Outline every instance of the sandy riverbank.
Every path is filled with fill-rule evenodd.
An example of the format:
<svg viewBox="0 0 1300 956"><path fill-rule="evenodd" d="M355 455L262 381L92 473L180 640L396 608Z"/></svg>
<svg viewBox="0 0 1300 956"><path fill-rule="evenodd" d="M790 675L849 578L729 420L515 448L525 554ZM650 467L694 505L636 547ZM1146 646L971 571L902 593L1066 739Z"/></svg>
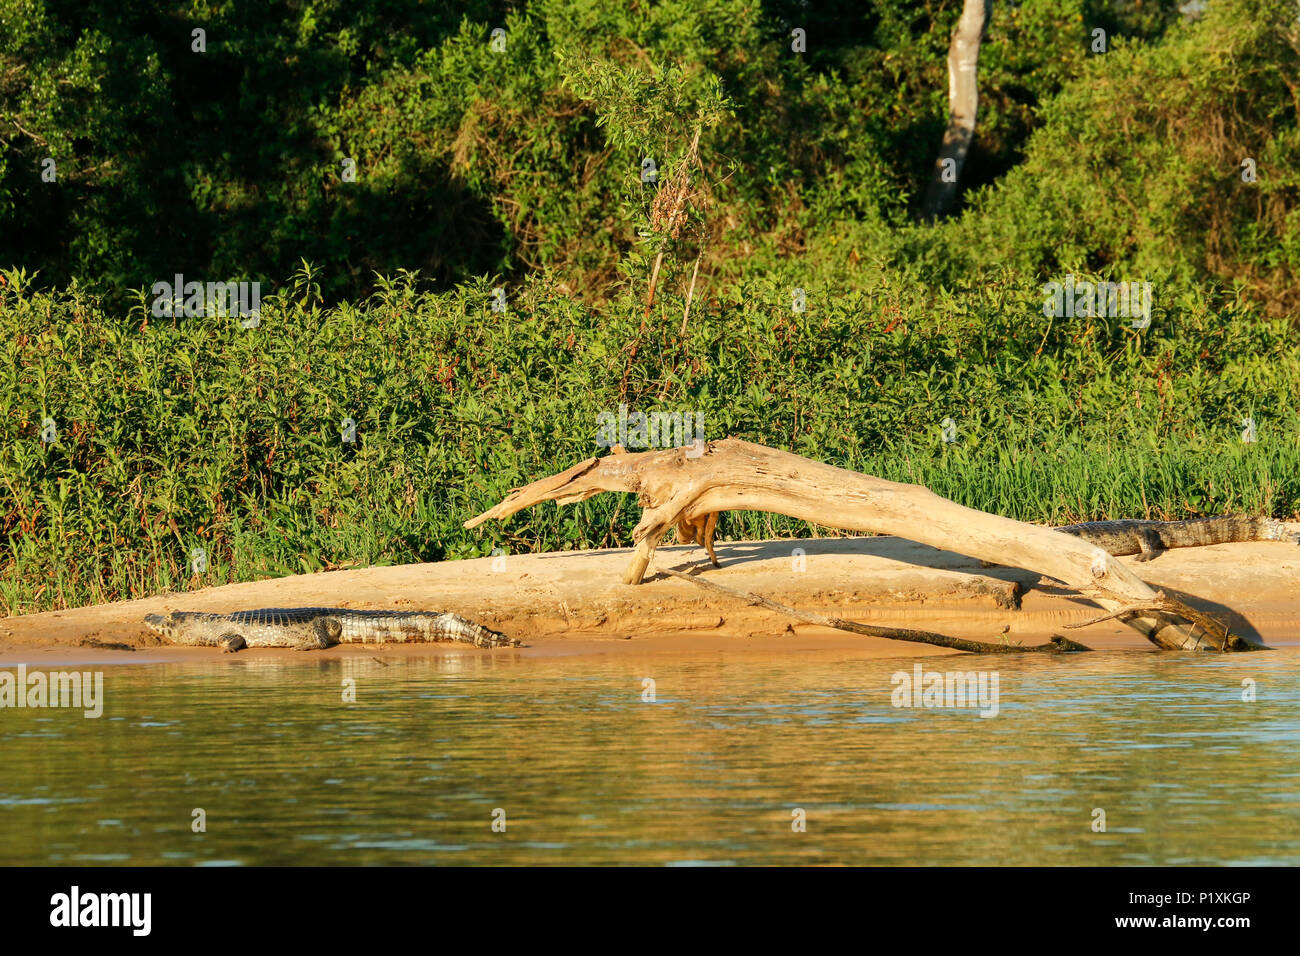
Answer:
<svg viewBox="0 0 1300 956"><path fill-rule="evenodd" d="M490 559L350 570L278 578L98 606L8 618L0 621L0 664L97 660L136 663L169 660L233 658L213 649L166 646L141 623L145 614L175 610L228 611L261 607L315 605L452 611L528 642L527 648L487 651L456 645L348 645L312 652L254 648L241 655L312 655L322 658L353 654L506 653L526 655L711 650L759 654L847 652L865 657L899 657L954 653L940 648L869 638L793 622L781 615L658 573L637 587L621 584L629 550L512 555L496 565ZM710 579L803 609L865 622L915 627L968 638L1040 643L1066 625L1097 615L1096 607L1028 571L981 567L977 561L893 537L724 542L717 548L723 567L706 571ZM1152 585L1181 591L1199 605L1272 646L1300 645L1300 547L1279 541L1175 550L1144 564L1121 559ZM1094 648L1151 648L1129 628L1108 622L1067 633ZM683 567L704 557L696 547L663 547L657 554L657 566Z"/></svg>

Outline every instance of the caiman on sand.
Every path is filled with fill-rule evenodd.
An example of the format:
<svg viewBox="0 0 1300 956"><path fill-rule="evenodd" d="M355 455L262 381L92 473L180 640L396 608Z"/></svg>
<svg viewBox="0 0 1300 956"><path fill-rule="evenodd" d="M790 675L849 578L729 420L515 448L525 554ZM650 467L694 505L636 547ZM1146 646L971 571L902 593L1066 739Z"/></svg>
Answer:
<svg viewBox="0 0 1300 956"><path fill-rule="evenodd" d="M1149 561L1166 549L1252 541L1285 540L1296 541L1297 536L1289 532L1282 523L1269 518L1236 516L1217 516L1181 521L1118 520L1083 523L1055 529L1083 539L1115 556L1138 555L1137 561Z"/></svg>
<svg viewBox="0 0 1300 956"><path fill-rule="evenodd" d="M369 610L311 607L307 608L270 608L221 614L179 611L166 615L148 615L144 620L150 628L177 644L215 646L231 652L247 647L285 647L299 649L320 649L343 643L430 642L443 641L468 643L481 647L522 646L521 642L451 613Z"/></svg>

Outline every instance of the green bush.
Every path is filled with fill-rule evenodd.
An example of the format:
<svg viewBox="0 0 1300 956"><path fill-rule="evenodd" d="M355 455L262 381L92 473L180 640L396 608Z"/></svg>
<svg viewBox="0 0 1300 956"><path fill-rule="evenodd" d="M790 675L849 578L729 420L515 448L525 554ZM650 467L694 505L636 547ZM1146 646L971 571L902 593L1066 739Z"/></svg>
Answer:
<svg viewBox="0 0 1300 956"><path fill-rule="evenodd" d="M1275 313L1297 315L1296 279L1300 272L1300 134L1295 78L1300 75L1300 27L1295 4L1284 0L1240 0L1234 3L1210 3L1203 20L1177 27L1157 45L1122 42L1089 63L1082 76L1041 110L1042 126L1028 141L1025 162L976 198L961 221L920 240L941 249L951 271L961 274L991 261L1053 276L1073 270L1107 271L1117 276L1237 283ZM1256 181L1243 181L1243 160L1254 160Z"/></svg>

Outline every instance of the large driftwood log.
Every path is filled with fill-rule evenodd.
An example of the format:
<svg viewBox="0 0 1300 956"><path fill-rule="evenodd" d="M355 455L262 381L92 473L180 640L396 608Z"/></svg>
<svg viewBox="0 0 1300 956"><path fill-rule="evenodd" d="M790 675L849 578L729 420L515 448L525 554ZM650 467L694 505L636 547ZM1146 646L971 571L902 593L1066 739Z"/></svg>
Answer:
<svg viewBox="0 0 1300 956"><path fill-rule="evenodd" d="M917 485L897 483L836 467L733 437L699 447L592 458L514 491L494 507L464 523L470 529L489 519L503 519L539 502L575 503L605 492L634 492L644 513L634 531L635 549L625 580L632 585L642 581L654 551L670 529L678 526L683 542L699 541L713 557L712 535L721 511L748 510L778 513L822 525L854 531L888 534L1003 565L1022 567L1051 577L1092 599L1162 648L1182 650L1249 650L1257 646L1157 592L1105 551L1058 531L967 508Z"/></svg>

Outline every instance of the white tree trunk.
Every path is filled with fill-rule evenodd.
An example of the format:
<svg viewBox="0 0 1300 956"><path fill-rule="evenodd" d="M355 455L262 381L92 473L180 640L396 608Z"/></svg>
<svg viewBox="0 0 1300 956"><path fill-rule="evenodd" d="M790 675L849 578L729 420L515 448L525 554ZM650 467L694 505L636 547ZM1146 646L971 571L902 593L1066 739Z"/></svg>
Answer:
<svg viewBox="0 0 1300 956"><path fill-rule="evenodd" d="M965 0L962 13L953 35L948 58L949 82L949 121L934 168L923 209L924 219L934 220L947 214L956 198L958 185L976 127L978 108L977 68L979 51L991 14L993 0Z"/></svg>

